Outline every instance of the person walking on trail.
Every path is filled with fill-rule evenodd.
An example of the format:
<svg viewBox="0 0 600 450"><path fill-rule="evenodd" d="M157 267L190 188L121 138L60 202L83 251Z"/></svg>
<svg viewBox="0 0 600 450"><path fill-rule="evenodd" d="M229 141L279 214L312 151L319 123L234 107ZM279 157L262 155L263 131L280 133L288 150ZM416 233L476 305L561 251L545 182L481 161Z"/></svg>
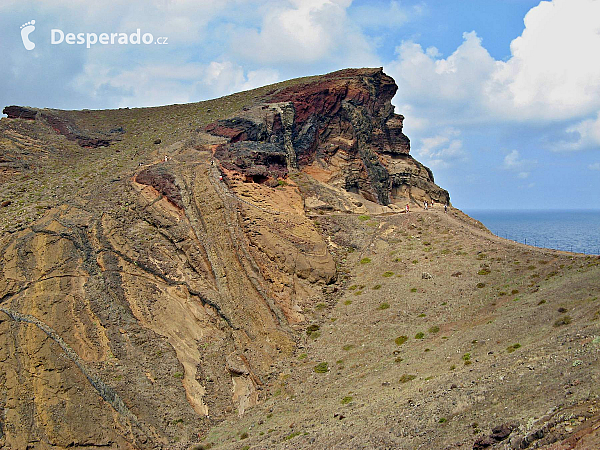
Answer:
<svg viewBox="0 0 600 450"><path fill-rule="evenodd" d="M406 204L405 211L407 213L409 213L409 204Z"/></svg>
<svg viewBox="0 0 600 450"><path fill-rule="evenodd" d="M428 203L426 200L424 203L424 209L427 210L428 210Z"/></svg>
<svg viewBox="0 0 600 450"><path fill-rule="evenodd" d="M444 212L447 213L447 209L448 205L446 203L444 206Z"/></svg>

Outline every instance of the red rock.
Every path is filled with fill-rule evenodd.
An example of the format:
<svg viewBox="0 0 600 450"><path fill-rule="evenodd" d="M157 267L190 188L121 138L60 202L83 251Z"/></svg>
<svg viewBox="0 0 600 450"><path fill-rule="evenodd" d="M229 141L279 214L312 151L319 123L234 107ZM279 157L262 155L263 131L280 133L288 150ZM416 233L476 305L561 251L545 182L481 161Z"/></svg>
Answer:
<svg viewBox="0 0 600 450"><path fill-rule="evenodd" d="M38 111L30 108L18 106L8 106L3 109L3 114L5 114L11 119L16 119L21 118L19 119L35 120Z"/></svg>

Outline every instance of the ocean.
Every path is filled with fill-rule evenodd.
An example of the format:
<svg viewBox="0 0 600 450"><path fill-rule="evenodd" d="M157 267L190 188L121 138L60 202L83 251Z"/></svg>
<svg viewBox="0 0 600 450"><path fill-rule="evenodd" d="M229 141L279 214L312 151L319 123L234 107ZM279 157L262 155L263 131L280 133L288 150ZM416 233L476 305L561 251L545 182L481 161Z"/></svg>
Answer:
<svg viewBox="0 0 600 450"><path fill-rule="evenodd" d="M522 243L539 247L596 255L600 254L600 210L464 210L465 213L481 222L491 231L498 236Z"/></svg>

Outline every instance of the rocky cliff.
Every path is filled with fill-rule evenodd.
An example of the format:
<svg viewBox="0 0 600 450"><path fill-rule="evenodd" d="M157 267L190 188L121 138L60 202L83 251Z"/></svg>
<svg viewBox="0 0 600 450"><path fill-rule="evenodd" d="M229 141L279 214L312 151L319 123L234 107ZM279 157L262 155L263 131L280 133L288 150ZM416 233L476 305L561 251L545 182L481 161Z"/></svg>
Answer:
<svg viewBox="0 0 600 450"><path fill-rule="evenodd" d="M380 69L360 69L301 79L202 103L155 108L102 111L64 111L9 107L0 124L1 177L0 302L0 444L10 448L55 448L104 446L111 448L158 448L193 441L222 418L245 411L265 398L265 390L279 362L294 352L310 311L330 302L340 280L334 257L337 251L311 216L317 212L390 212L395 202L431 200L448 203L448 193L434 184L432 173L409 155L409 140L402 132L403 117L394 113L390 102L397 87Z"/></svg>
<svg viewBox="0 0 600 450"><path fill-rule="evenodd" d="M219 145L215 154L225 168L242 174L249 180L261 183L272 183L292 172L298 170L313 174L319 173L318 179L331 186L359 194L366 199L384 205L412 200L449 203L448 192L435 185L432 172L409 156L410 141L402 132L404 117L395 113L391 101L397 90L394 80L379 69L352 69L337 72L303 83L270 93L259 103L245 108L233 117L220 120L206 127L207 133L225 138L227 143Z"/></svg>

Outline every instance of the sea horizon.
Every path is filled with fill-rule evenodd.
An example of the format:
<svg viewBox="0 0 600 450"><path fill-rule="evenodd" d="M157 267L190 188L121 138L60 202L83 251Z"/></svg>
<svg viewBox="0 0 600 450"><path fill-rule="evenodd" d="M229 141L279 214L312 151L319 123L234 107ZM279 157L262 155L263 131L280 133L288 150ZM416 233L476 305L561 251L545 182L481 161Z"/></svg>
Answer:
<svg viewBox="0 0 600 450"><path fill-rule="evenodd" d="M500 237L533 246L571 252L597 255L600 254L600 209L464 209L465 213L484 224L491 232Z"/></svg>

